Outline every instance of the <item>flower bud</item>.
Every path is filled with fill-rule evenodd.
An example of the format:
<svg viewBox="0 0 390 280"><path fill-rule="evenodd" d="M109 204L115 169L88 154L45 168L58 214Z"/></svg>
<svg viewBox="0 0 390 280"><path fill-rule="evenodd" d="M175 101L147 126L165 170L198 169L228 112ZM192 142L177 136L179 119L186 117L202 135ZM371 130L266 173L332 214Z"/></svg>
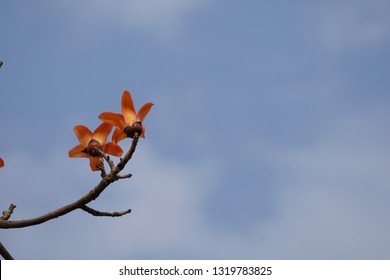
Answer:
<svg viewBox="0 0 390 280"><path fill-rule="evenodd" d="M124 132L127 136L128 137L133 138L135 133L137 133L139 137L140 136L142 132L142 123L140 122L134 122L131 126L127 126L124 130Z"/></svg>
<svg viewBox="0 0 390 280"><path fill-rule="evenodd" d="M101 147L100 143L96 140L95 139L91 139L86 148L85 151L87 153L91 156L93 157L97 157L101 156Z"/></svg>

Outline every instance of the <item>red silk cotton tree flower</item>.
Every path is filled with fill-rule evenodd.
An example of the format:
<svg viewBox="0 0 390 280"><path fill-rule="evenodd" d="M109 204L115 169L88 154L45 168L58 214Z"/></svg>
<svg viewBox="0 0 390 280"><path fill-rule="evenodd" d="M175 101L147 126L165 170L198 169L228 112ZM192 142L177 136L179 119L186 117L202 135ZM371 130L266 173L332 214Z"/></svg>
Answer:
<svg viewBox="0 0 390 280"><path fill-rule="evenodd" d="M109 123L116 127L112 137L113 142L117 143L121 140L128 137L133 138L136 132L139 137L145 138L145 128L142 124L143 120L149 112L154 103L147 103L142 106L137 114L134 107L133 100L131 95L129 91L124 91L122 95L121 105L122 107L122 114L115 113L111 112L105 112L100 114L99 117L102 121Z"/></svg>
<svg viewBox="0 0 390 280"><path fill-rule="evenodd" d="M74 131L80 143L80 144L71 149L68 153L69 157L78 157L89 158L92 171L99 171L98 166L102 157L102 152L116 156L121 156L123 152L119 146L112 142L106 143L108 136L112 130L112 125L108 123L102 123L93 133L86 127L82 125L78 125L74 127Z"/></svg>
<svg viewBox="0 0 390 280"><path fill-rule="evenodd" d="M0 168L3 167L4 167L4 161L0 156Z"/></svg>

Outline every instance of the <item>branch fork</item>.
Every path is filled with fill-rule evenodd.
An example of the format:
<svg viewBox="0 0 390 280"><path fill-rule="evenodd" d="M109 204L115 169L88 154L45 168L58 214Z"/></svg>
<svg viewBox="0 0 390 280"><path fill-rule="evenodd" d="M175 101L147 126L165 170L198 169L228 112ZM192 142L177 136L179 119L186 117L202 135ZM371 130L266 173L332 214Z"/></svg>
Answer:
<svg viewBox="0 0 390 280"><path fill-rule="evenodd" d="M103 191L112 183L118 180L131 178L132 174L119 175L119 174L131 159L136 149L139 138L139 135L134 135L131 146L126 154L116 166L110 158L110 157L102 152L102 156L108 164L110 168L110 173L106 172L103 161L99 164L99 168L101 171L101 181L92 189L86 194L74 202L35 218L22 220L9 220L16 206L12 203L7 210L3 212L3 215L0 219L0 228L6 229L13 228L22 228L37 225L69 213L77 209L81 209L90 214L96 216L119 217L130 213L131 209L118 212L104 212L93 209L87 206L88 203L98 198Z"/></svg>

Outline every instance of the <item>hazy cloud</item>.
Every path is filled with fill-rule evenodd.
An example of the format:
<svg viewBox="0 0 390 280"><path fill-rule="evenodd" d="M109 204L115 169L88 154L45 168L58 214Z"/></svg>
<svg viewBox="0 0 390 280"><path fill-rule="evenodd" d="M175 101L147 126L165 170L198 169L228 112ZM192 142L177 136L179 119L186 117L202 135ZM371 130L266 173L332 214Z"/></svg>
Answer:
<svg viewBox="0 0 390 280"><path fill-rule="evenodd" d="M195 13L211 3L203 0L148 0L142 1L132 0L128 1L124 0L115 0L111 1L101 0L97 1L91 0L85 0L81 1L67 1L52 3L54 9L60 12L64 9L67 11L67 15L72 15L72 23L82 29L86 27L92 32L97 32L89 35L96 36L99 32L107 30L107 28L114 28L125 31L128 30L140 32L151 36L163 43L167 43L176 38L184 28L188 19L192 17Z"/></svg>
<svg viewBox="0 0 390 280"><path fill-rule="evenodd" d="M384 46L389 44L389 31L390 21L387 15L390 10L390 4L386 1L366 1L350 1L324 2L308 5L306 10L303 12L305 18L310 18L314 24L306 27L312 31L313 38L317 38L322 45L332 55L338 55L357 50L361 51Z"/></svg>

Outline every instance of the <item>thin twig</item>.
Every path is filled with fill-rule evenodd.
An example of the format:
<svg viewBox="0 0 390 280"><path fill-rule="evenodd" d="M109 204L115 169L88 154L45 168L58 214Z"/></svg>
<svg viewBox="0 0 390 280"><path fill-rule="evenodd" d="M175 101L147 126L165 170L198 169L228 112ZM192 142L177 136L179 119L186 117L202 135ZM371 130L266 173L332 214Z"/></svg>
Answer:
<svg viewBox="0 0 390 280"><path fill-rule="evenodd" d="M85 205L84 205L80 207L81 209L94 216L101 216L114 217L118 217L131 213L132 210L130 209L124 210L126 211L114 212L104 212L96 210Z"/></svg>
<svg viewBox="0 0 390 280"><path fill-rule="evenodd" d="M8 220L11 216L13 212L13 211L16 207L16 205L12 204L10 204L9 208L7 210L3 211L3 215L0 218L2 220Z"/></svg>
<svg viewBox="0 0 390 280"><path fill-rule="evenodd" d="M106 161L109 164L111 171L115 168L115 166L113 162L108 155L101 150L100 149L96 149L96 152L100 154Z"/></svg>
<svg viewBox="0 0 390 280"><path fill-rule="evenodd" d="M120 179L127 179L132 177L132 174L126 174L124 175L117 175L117 178Z"/></svg>

